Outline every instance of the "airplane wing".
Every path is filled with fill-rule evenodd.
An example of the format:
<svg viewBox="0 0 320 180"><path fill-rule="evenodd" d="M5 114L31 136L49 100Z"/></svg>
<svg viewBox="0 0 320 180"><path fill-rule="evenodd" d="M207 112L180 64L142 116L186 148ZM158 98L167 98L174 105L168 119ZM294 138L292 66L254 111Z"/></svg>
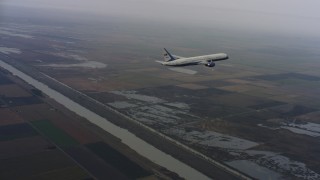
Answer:
<svg viewBox="0 0 320 180"><path fill-rule="evenodd" d="M186 74L193 75L197 73L197 71L192 70L184 68L178 67L173 67L171 68L167 68L170 70L177 72Z"/></svg>
<svg viewBox="0 0 320 180"><path fill-rule="evenodd" d="M197 71L192 70L180 67L172 67L167 69L177 72L186 74L193 75L197 73ZM155 62L162 64L163 64L163 61L160 61L156 60Z"/></svg>

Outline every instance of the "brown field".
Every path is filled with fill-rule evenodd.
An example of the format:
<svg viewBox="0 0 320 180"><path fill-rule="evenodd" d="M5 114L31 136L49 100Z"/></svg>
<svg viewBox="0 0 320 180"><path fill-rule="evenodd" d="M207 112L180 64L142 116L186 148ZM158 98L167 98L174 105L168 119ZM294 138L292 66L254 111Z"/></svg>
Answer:
<svg viewBox="0 0 320 180"><path fill-rule="evenodd" d="M268 89L259 87L254 87L256 88L251 88L254 90L251 90L243 92L243 94L251 95L261 97L267 98L271 98L273 96L283 95L281 91L273 91L272 89Z"/></svg>
<svg viewBox="0 0 320 180"><path fill-rule="evenodd" d="M23 118L15 112L14 112L7 108L0 108L0 124L1 126L4 125L16 124L19 123L24 122Z"/></svg>
<svg viewBox="0 0 320 180"><path fill-rule="evenodd" d="M125 74L122 76L117 76L116 78L112 79L113 81L122 82L126 82L130 84L134 84L136 87L134 88L141 88L155 86L160 86L169 84L173 84L176 82L174 81L169 80L161 78L160 78L151 73L134 73L130 74ZM126 89L128 89L127 87Z"/></svg>
<svg viewBox="0 0 320 180"><path fill-rule="evenodd" d="M306 122L320 123L320 111L315 111L317 112L313 112L299 116L296 117L297 119L298 120Z"/></svg>
<svg viewBox="0 0 320 180"><path fill-rule="evenodd" d="M243 70L240 69L238 72L234 73L225 73L223 70L224 75L223 73L222 76L219 78L221 79L236 78L242 78L254 76L259 75L261 74L256 72ZM213 77L217 75L215 74L214 74ZM215 71L214 73L216 73Z"/></svg>
<svg viewBox="0 0 320 180"><path fill-rule="evenodd" d="M175 80L182 81L180 82L192 83L202 81L208 81L213 80L220 79L220 76L210 77L212 76L202 75L195 75L191 76L189 75L185 75L181 73L179 73L177 72L173 78Z"/></svg>
<svg viewBox="0 0 320 180"><path fill-rule="evenodd" d="M311 107L318 108L319 110L320 106L320 97L314 96L315 97L309 96L300 95L296 97L295 96L294 101L299 103L300 104Z"/></svg>
<svg viewBox="0 0 320 180"><path fill-rule="evenodd" d="M185 88L193 90L205 89L209 88L208 87L196 84L189 83L187 84L180 84L176 86L180 87Z"/></svg>
<svg viewBox="0 0 320 180"><path fill-rule="evenodd" d="M238 84L251 84L251 82L246 80L240 79L228 79L225 81Z"/></svg>
<svg viewBox="0 0 320 180"><path fill-rule="evenodd" d="M69 86L76 89L86 91L96 91L101 89L102 88L97 82L84 78L62 78L58 80L62 82L63 83L68 84L68 86Z"/></svg>
<svg viewBox="0 0 320 180"><path fill-rule="evenodd" d="M300 96L300 95L288 93L287 94L283 93L284 94L280 93L279 94L272 97L269 97L272 99L281 101L290 102L296 102L295 99L296 98Z"/></svg>
<svg viewBox="0 0 320 180"><path fill-rule="evenodd" d="M232 106L245 107L255 105L257 104L257 102L261 101L261 98L253 96L240 94L236 93L231 93L233 94L228 94L219 96L214 98L213 101L215 101L218 105L219 103Z"/></svg>
<svg viewBox="0 0 320 180"><path fill-rule="evenodd" d="M267 88L273 88L275 87L274 83L273 83L269 81L253 81L241 79L227 79L226 82L228 82L240 85L248 85L260 87Z"/></svg>
<svg viewBox="0 0 320 180"><path fill-rule="evenodd" d="M67 84L71 87L78 90L83 91L95 91L102 92L122 89L128 89L137 88L140 86L133 84L131 84L127 82L111 80L104 80L101 82L95 82L88 79L76 78L64 78L58 80L66 84Z"/></svg>
<svg viewBox="0 0 320 180"><path fill-rule="evenodd" d="M30 121L37 120L41 120L45 118L54 119L60 118L61 116L57 111L55 108L49 106L49 105L42 103L43 104L38 104L28 105L24 106L12 107L13 110L18 112L20 116L24 118L25 120Z"/></svg>
<svg viewBox="0 0 320 180"><path fill-rule="evenodd" d="M48 172L55 171L59 169L62 169L76 165L70 159L66 158L64 154L56 149L54 150L46 151L26 156L20 156L1 160L0 167L1 170L0 179L18 179L22 177L25 179L31 178L33 176L41 174Z"/></svg>
<svg viewBox="0 0 320 180"><path fill-rule="evenodd" d="M48 146L49 148L50 143L43 138L39 136L32 136L34 137L21 138L9 141L4 141L0 142L0 159L3 159L15 157L28 155L45 151Z"/></svg>
<svg viewBox="0 0 320 180"><path fill-rule="evenodd" d="M136 69L130 69L125 71L128 72L135 72L133 73L138 72L139 73L143 72L152 73L152 74L157 73L161 73L161 70L158 68L157 68L153 67L155 68L151 67L150 68L146 68Z"/></svg>
<svg viewBox="0 0 320 180"><path fill-rule="evenodd" d="M82 126L77 123L73 122L64 116L61 116L61 118L58 118L51 121L53 124L64 131L80 143L82 144L93 143L99 141L99 138L93 134L94 133L88 131L88 130L83 128Z"/></svg>
<svg viewBox="0 0 320 180"><path fill-rule="evenodd" d="M18 86L14 84L9 84L7 85L1 85L0 88L0 95L3 95L7 97L25 97L30 96L32 95Z"/></svg>
<svg viewBox="0 0 320 180"><path fill-rule="evenodd" d="M228 86L218 87L218 89L219 89L235 92L239 92L239 93L248 91L253 90L253 88L257 89L256 88L258 87L253 87L254 86L248 85L232 85Z"/></svg>

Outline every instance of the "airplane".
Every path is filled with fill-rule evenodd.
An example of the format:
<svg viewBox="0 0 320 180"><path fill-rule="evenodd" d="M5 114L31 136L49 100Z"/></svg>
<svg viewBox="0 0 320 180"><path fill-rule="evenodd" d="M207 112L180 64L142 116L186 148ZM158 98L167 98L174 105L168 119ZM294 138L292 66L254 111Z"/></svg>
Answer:
<svg viewBox="0 0 320 180"><path fill-rule="evenodd" d="M197 65L202 64L208 67L214 67L215 65L215 61L227 60L229 58L227 54L223 53L212 54L208 55L199 56L191 57L184 57L173 55L166 50L166 48L164 48L163 57L164 55L164 61L155 61L157 62L163 64L161 65L170 66L182 66Z"/></svg>

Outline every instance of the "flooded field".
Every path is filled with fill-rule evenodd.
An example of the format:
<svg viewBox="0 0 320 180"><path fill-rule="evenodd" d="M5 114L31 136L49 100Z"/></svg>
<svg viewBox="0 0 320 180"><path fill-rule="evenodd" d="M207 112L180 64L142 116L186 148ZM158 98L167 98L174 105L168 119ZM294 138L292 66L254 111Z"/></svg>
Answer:
<svg viewBox="0 0 320 180"><path fill-rule="evenodd" d="M173 136L177 136L177 137L189 142L209 147L215 147L234 150L235 149L242 150L251 148L256 146L260 144L254 142L239 138L219 133L212 131L201 131L203 132L188 130L190 131L186 131L185 129L170 129L165 132Z"/></svg>
<svg viewBox="0 0 320 180"><path fill-rule="evenodd" d="M225 163L248 174L251 175L251 176L261 180L268 180L272 179L274 180L278 180L282 179L282 176L279 174L264 167L258 165L250 161L246 160L234 160L236 161L227 162Z"/></svg>
<svg viewBox="0 0 320 180"><path fill-rule="evenodd" d="M147 124L153 127L162 128L166 128L174 125L178 125L182 123L191 122L197 120L201 120L196 116L191 114L189 105L185 103L181 102L172 101L168 101L157 97L146 95L141 94L135 91L112 91L111 93L125 97L128 101L116 101L107 104L118 109L129 115L135 119L139 121Z"/></svg>
<svg viewBox="0 0 320 180"><path fill-rule="evenodd" d="M306 124L302 124L290 123L284 124L280 127L286 129L287 129L295 133L309 135L309 136L318 137L320 136L320 124L307 122Z"/></svg>
<svg viewBox="0 0 320 180"><path fill-rule="evenodd" d="M230 135L217 132L210 130L202 130L190 126L190 124L203 121L203 118L193 115L191 111L191 106L184 102L177 102L173 97L172 101L165 100L155 96L151 96L142 94L137 91L114 91L110 93L119 95L126 98L126 101L114 101L107 104L127 114L138 121L161 130L163 133L194 146L201 147L212 150L217 149L220 151L228 152L228 161L225 160L225 163L253 177L260 179L282 179L284 174L290 174L295 177L306 179L316 179L320 177L319 174L306 167L304 163L290 159L290 158L275 152L267 151L253 150L260 145L260 143ZM269 127L259 124L258 126L272 130L278 130L282 128L290 130L295 133L304 134L317 137L319 130L319 125L315 123L297 124L289 123L287 124L280 124L276 127ZM299 130L294 132L293 128Z"/></svg>
<svg viewBox="0 0 320 180"><path fill-rule="evenodd" d="M8 54L13 53L20 54L21 52L19 49L15 48L1 47L0 48L0 52L4 54Z"/></svg>

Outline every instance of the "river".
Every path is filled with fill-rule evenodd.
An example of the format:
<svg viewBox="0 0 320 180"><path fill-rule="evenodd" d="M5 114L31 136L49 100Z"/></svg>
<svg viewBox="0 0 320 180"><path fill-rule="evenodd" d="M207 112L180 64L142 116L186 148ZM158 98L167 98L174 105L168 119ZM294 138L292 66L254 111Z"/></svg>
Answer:
<svg viewBox="0 0 320 180"><path fill-rule="evenodd" d="M92 123L96 125L113 135L120 139L123 143L127 145L141 155L147 158L153 162L168 169L169 170L174 172L184 178L189 179L205 180L210 178L200 172L178 160L168 154L163 152L139 138L127 130L119 127L113 124L106 119L93 112L68 98L60 93L50 88L46 85L36 80L31 77L20 71L14 67L0 60L0 66L12 73L13 75L17 76L26 82L48 95L48 96L80 116L85 118Z"/></svg>

